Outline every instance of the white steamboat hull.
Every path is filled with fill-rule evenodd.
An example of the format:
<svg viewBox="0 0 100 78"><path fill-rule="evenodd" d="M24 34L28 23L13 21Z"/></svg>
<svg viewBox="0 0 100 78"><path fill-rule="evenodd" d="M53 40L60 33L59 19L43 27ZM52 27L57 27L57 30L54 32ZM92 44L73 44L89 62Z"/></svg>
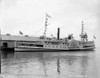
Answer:
<svg viewBox="0 0 100 78"><path fill-rule="evenodd" d="M47 48L25 48L19 47L21 48L15 48L14 50L17 52L29 52L27 51L32 52L49 52L62 51L87 51L94 50L94 48L93 47L89 48L72 48L68 49L70 48L64 49L62 49L58 48L60 49Z"/></svg>

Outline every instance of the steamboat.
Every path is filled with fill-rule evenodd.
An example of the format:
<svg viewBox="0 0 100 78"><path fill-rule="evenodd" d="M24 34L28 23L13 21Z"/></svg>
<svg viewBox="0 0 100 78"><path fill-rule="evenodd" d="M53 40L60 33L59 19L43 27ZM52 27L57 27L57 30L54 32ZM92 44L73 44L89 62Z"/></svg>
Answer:
<svg viewBox="0 0 100 78"><path fill-rule="evenodd" d="M6 51L11 51L9 50L16 51L23 51L23 52L27 51L38 52L40 51L45 52L50 51L48 52L57 51L79 51L94 50L95 48L95 44L93 39L93 41L89 41L88 38L87 32L86 34L84 31L84 24L82 20L82 26L81 31L80 40L78 40L74 39L73 34L71 34L64 38L60 38L60 28L58 28L57 33L57 38L50 38L46 37L47 21L46 19L45 24L45 28L44 35L36 38L32 37L25 36L23 37L17 36L5 35L7 36L0 35L2 36L0 42L0 46L1 50ZM47 20L47 17L46 18Z"/></svg>

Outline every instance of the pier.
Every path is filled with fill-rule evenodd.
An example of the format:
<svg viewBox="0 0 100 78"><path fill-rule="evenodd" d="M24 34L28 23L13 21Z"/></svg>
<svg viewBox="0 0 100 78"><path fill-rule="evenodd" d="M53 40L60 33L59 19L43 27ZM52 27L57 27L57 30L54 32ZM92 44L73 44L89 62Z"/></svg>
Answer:
<svg viewBox="0 0 100 78"><path fill-rule="evenodd" d="M25 36L11 35L2 35L2 39L0 39L0 50L3 51L14 51L14 50L16 46L16 44L15 46L16 42L20 41L24 42L22 41L27 41L31 42L35 40L36 40L40 39L38 37L34 37L28 36L27 37Z"/></svg>

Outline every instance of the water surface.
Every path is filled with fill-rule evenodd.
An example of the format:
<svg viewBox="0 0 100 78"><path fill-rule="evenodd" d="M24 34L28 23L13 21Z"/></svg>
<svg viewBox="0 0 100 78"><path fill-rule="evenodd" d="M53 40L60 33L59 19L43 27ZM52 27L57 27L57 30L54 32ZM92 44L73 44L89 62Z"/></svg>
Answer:
<svg viewBox="0 0 100 78"><path fill-rule="evenodd" d="M6 78L100 78L99 74L100 72L100 61L99 63L100 56L100 52L99 54L100 49L98 49L94 51L84 51L68 52L11 52L2 52L1 59L1 72L3 77Z"/></svg>

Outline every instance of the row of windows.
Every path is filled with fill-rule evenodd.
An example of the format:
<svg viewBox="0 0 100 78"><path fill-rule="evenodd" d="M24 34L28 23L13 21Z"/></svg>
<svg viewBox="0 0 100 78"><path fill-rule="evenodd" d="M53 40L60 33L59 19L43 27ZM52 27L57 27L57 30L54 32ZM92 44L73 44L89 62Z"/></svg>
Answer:
<svg viewBox="0 0 100 78"><path fill-rule="evenodd" d="M21 44L40 44L42 42L40 41L16 41L16 43Z"/></svg>
<svg viewBox="0 0 100 78"><path fill-rule="evenodd" d="M93 46L83 46L83 48L91 47L95 47Z"/></svg>
<svg viewBox="0 0 100 78"><path fill-rule="evenodd" d="M57 48L67 48L67 46L55 46L45 45L45 47Z"/></svg>
<svg viewBox="0 0 100 78"><path fill-rule="evenodd" d="M17 44L17 46L27 46L38 47L43 47L43 45L33 44Z"/></svg>
<svg viewBox="0 0 100 78"><path fill-rule="evenodd" d="M67 43L57 42L47 42L45 41L46 44L55 44L56 45L61 44L65 44Z"/></svg>

